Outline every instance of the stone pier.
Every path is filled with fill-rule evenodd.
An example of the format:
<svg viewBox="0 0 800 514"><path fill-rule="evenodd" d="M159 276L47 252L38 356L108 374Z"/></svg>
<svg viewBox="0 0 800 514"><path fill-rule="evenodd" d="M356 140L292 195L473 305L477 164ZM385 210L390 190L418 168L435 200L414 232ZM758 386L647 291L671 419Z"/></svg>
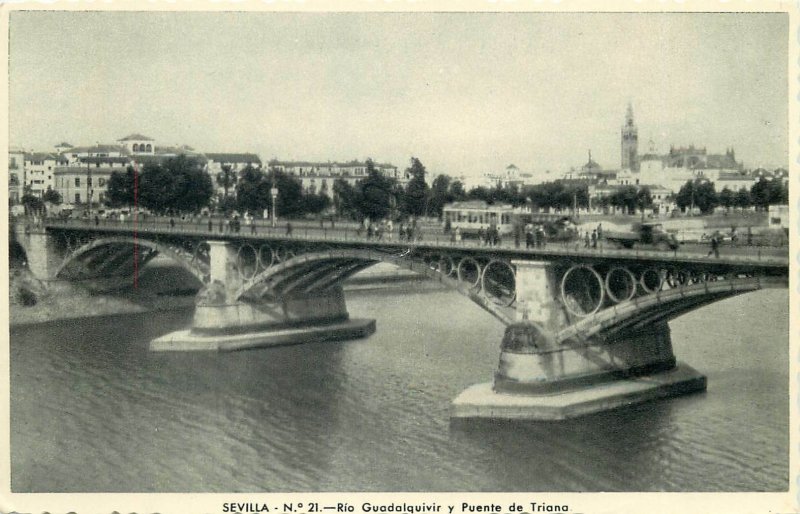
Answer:
<svg viewBox="0 0 800 514"><path fill-rule="evenodd" d="M323 293L311 296L295 295L285 297L259 300L237 298L236 293L243 283L238 267L236 249L231 243L220 241L209 241L210 252L210 271L207 283L197 296L195 310L191 327L162 336L151 341L150 349L155 351L236 350L250 348L358 338L370 335L375 332L375 321L371 319L351 319L347 310L344 295L340 286L333 286Z"/></svg>
<svg viewBox="0 0 800 514"><path fill-rule="evenodd" d="M672 347L669 327L666 322L660 322L620 339L610 340L593 338L565 343L555 343L555 334L569 324L569 317L559 299L560 286L555 266L547 262L514 261L516 268L517 322L509 326L502 342L498 366L493 382L471 386L453 401L452 418L481 418L539 420L560 420L612 409L649 400L705 390L706 378L685 364L676 362Z"/></svg>

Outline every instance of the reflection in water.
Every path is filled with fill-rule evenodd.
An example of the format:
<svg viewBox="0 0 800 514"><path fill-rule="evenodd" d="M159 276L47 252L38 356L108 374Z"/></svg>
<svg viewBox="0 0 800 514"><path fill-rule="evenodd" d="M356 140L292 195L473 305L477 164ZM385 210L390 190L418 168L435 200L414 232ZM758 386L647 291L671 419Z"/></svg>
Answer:
<svg viewBox="0 0 800 514"><path fill-rule="evenodd" d="M376 317L379 331L368 339L336 343L322 343L228 353L153 353L146 350L149 339L187 324L190 311L61 322L12 330L11 341L12 489L19 492L104 491L402 491L517 491L782 490L788 488L788 332L786 291L768 291L720 302L670 323L677 356L709 376L709 392L617 410L566 422L545 423L474 421L449 424L450 401L467 386L490 379L496 367L503 326L464 298L449 292L398 294L389 291L349 295L348 304L353 317Z"/></svg>

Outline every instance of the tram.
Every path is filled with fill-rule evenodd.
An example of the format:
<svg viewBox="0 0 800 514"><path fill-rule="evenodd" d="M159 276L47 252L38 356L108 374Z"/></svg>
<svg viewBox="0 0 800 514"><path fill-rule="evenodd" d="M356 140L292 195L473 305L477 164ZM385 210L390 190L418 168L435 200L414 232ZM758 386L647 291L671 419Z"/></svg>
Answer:
<svg viewBox="0 0 800 514"><path fill-rule="evenodd" d="M510 204L494 204L490 205L483 201L475 200L455 202L443 207L443 219L445 224L449 223L451 230L460 229L461 234L465 236L476 235L482 230L487 231L491 226L495 226L501 236L511 234L514 227L514 214L515 210Z"/></svg>

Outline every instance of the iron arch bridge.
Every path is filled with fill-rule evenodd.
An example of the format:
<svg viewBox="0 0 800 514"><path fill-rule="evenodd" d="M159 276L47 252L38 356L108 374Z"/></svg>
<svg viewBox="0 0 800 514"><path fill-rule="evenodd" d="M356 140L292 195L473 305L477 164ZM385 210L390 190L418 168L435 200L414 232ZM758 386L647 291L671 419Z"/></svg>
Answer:
<svg viewBox="0 0 800 514"><path fill-rule="evenodd" d="M426 276L462 293L507 325L517 320L517 262L521 260L548 262L555 301L565 320L556 336L559 343L575 342L587 337L616 338L636 330L649 323L668 320L712 302L766 287L787 287L788 267L742 262L718 262L712 259L642 259L632 256L523 254L488 248L440 248L418 244L367 244L351 242L227 238L235 253L234 267L239 279L234 295L236 300L257 301L315 294L337 285L353 275L379 262L388 262ZM56 278L75 280L128 276L134 272L135 260L141 267L159 254L168 257L204 283L209 281L209 246L205 236L150 234L134 239L131 235L65 231L56 237L66 256L55 273Z"/></svg>

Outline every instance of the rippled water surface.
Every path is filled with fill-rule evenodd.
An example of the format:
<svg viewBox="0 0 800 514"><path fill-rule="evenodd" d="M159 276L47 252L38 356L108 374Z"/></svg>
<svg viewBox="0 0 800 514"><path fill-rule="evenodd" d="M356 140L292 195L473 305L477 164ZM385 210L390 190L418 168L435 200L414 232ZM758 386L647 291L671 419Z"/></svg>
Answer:
<svg viewBox="0 0 800 514"><path fill-rule="evenodd" d="M450 426L448 414L451 400L470 384L492 380L503 330L500 323L455 292L397 292L347 293L352 317L376 317L379 331L368 339L339 343L321 343L229 353L150 353L146 346L152 337L187 324L189 313L169 313L111 317L13 329L11 337L11 405L12 489L17 492L116 491L137 492L451 490L498 491L628 491L673 490L723 491L784 490L788 488L788 292L776 289L723 301L686 315L670 323L676 355L708 376L708 392L556 424L476 422Z"/></svg>

